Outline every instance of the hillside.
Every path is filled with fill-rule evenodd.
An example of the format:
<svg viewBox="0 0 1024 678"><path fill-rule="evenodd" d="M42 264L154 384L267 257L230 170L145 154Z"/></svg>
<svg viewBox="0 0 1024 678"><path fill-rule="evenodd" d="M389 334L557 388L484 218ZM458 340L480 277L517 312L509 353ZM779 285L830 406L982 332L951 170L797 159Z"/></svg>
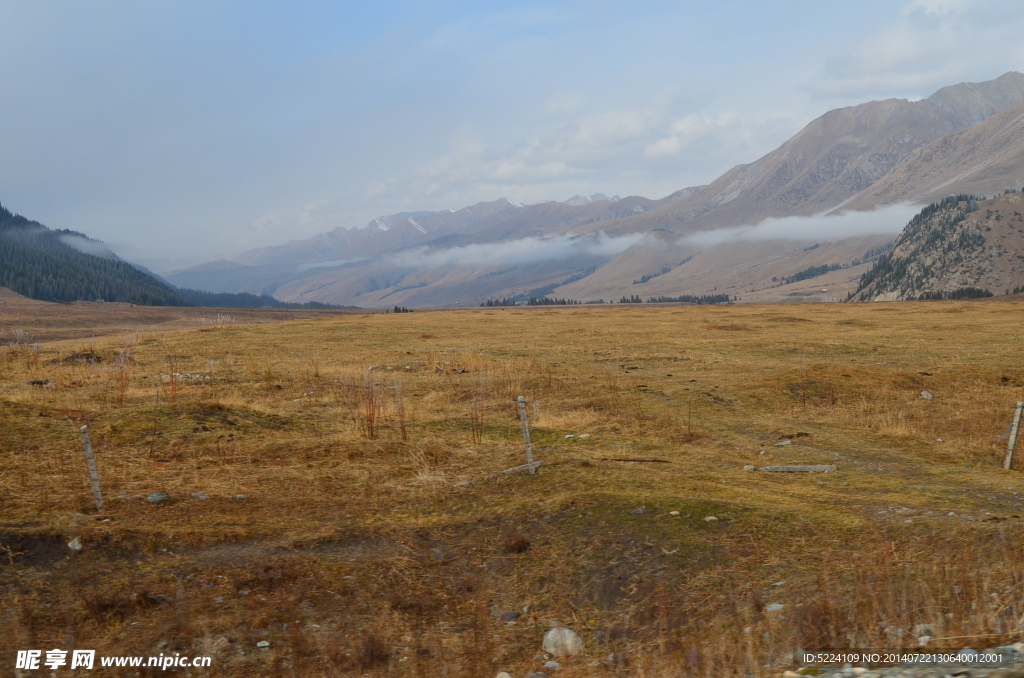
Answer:
<svg viewBox="0 0 1024 678"><path fill-rule="evenodd" d="M315 301L298 304L282 301L266 295L243 293L213 293L201 290L174 287L143 268L122 260L103 243L77 232L66 230L52 230L37 222L11 212L0 204L0 288L6 287L18 294L31 299L58 302L87 301L119 302L149 306L189 306L243 308L324 308L331 306Z"/></svg>
<svg viewBox="0 0 1024 678"><path fill-rule="evenodd" d="M1020 193L1009 193L993 199L979 201L967 196L954 196L928 207L912 220L896 240L891 251L882 256L864 276L852 297L853 301L885 301L927 298L967 298L985 293L1009 294L1024 288L1024 201Z"/></svg>
<svg viewBox="0 0 1024 678"><path fill-rule="evenodd" d="M167 275L174 284L217 291L268 294L290 302L320 301L365 307L474 305L491 298L519 297L544 288L555 296L585 300L723 293L759 300L826 300L852 292L863 269L852 270L865 253L888 244L912 213L909 209L877 213L872 228L844 229L840 220L822 221L820 227L751 240L738 237L742 230L767 220L821 215L841 205L864 212L886 205L925 201L922 191L870 192L921 158L938 158L930 149L952 147L971 150L972 158L936 164L928 185L937 198L964 189L963 165L977 166L979 186L1018 187L1023 183L1018 112L1024 104L1024 75L1013 71L989 82L953 84L920 101L889 99L830 111L815 120L780 147L752 163L733 168L708 185L682 189L658 201L634 195L615 200L600 194L526 206L503 199L454 211L400 213L375 219L363 229L338 229L312 238L244 253L234 261L213 262ZM811 268L847 267L815 290L778 283ZM647 277L642 293L633 282Z"/></svg>
<svg viewBox="0 0 1024 678"><path fill-rule="evenodd" d="M993 195L1024 186L1024 103L1019 103L964 131L946 136L912 153L904 163L844 207L853 210L901 202L921 203L940 199L955 191L978 195Z"/></svg>
<svg viewBox="0 0 1024 678"><path fill-rule="evenodd" d="M31 298L52 301L98 300L160 306L186 306L190 304L177 290L130 264L118 259L101 243L79 233L67 230L51 230L39 223L12 213L0 204L0 285ZM102 256L86 253L86 248L106 254Z"/></svg>

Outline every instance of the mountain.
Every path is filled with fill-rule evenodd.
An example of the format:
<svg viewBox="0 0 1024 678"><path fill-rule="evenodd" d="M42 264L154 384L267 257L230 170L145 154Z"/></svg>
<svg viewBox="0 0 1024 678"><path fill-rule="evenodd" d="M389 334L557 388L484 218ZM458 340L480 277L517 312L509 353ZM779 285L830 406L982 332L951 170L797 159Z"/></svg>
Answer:
<svg viewBox="0 0 1024 678"><path fill-rule="evenodd" d="M927 298L966 298L996 294L1009 294L1024 290L1024 268L1020 256L1024 249L1024 195L1013 192L992 199L980 200L964 195L949 197L926 208L914 218L897 238L891 251L883 255L862 278L851 299L855 301L885 301Z"/></svg>
<svg viewBox="0 0 1024 678"><path fill-rule="evenodd" d="M596 193L589 196L582 196L578 194L567 200L563 204L574 206L587 204L599 201L615 201L620 200L620 196L614 196L610 198L604 194L600 193Z"/></svg>
<svg viewBox="0 0 1024 678"><path fill-rule="evenodd" d="M756 223L765 218L816 214L840 206L894 170L916 149L982 121L1007 107L1024 101L1024 74L1013 72L984 83L963 83L942 89L924 100L889 99L833 110L817 118L780 147L751 164L737 166L701 190L670 207L658 224L665 228L684 229L689 232ZM870 209L878 203L861 202L858 209Z"/></svg>
<svg viewBox="0 0 1024 678"><path fill-rule="evenodd" d="M247 252L230 262L214 262L166 275L174 284L220 292L251 292L293 302L319 301L368 307L476 304L490 298L524 297L537 293L586 300L639 296L650 298L726 293L748 300L827 300L853 292L861 275L913 212L899 204L924 201L965 190L959 185L1019 186L1021 130L1017 113L1024 104L1024 75L1013 72L984 83L963 83L943 88L924 100L888 99L830 111L816 119L774 151L751 163L734 167L710 184L682 189L658 200L635 196L609 200L604 194L578 195L566 201L524 205L502 199L453 211L400 213L377 218L361 229L339 229L307 239ZM755 225L795 217L815 218L816 229L778 230L774 237L745 235ZM885 205L897 206L862 217L877 224L870 229L843 229L844 219L815 215L868 212ZM928 162L929 171L913 169Z"/></svg>
<svg viewBox="0 0 1024 678"><path fill-rule="evenodd" d="M921 203L937 200L954 191L979 195L993 195L1024 186L1024 103L1019 103L964 131L948 135L912 153L905 162L843 207L853 210L873 206L903 202Z"/></svg>
<svg viewBox="0 0 1024 678"><path fill-rule="evenodd" d="M524 206L503 197L495 201L479 203L456 211L450 210L435 212L405 212L376 218L361 229L337 228L309 239L292 241L284 245L250 250L236 257L236 262L250 266L315 262L345 262L378 255L384 252L418 245L444 235L470 233L502 222L518 213Z"/></svg>
<svg viewBox="0 0 1024 678"><path fill-rule="evenodd" d="M0 204L0 286L32 299L57 302L86 301L108 301L153 306L202 306L248 308L275 307L296 307L301 305L283 302L272 297L247 294L212 294L208 292L177 288L142 267L122 260L105 244L78 232L67 230L52 230L41 224L11 212ZM324 303L303 304L308 307L324 307Z"/></svg>
<svg viewBox="0 0 1024 678"><path fill-rule="evenodd" d="M77 232L66 230L52 230L39 223L13 213L0 205L0 285L30 298L51 301L99 300L147 305L188 306L189 302L174 288L118 258L102 243Z"/></svg>

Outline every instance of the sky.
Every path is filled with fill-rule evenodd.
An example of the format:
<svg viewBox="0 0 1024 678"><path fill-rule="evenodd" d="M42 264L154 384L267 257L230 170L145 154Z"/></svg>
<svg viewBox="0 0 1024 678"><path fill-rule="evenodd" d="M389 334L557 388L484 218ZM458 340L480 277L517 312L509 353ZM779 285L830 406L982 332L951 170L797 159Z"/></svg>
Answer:
<svg viewBox="0 0 1024 678"><path fill-rule="evenodd" d="M528 204L599 192L660 198L680 188L708 183L734 165L757 160L829 109L887 97L924 98L943 86L992 78L1024 67L1024 14L1015 0L936 0L831 2L397 2L65 2L0 0L0 204L48 226L73 229L104 241L120 255L163 272L331 230L364 226L375 217L402 211L452 209L503 197Z"/></svg>

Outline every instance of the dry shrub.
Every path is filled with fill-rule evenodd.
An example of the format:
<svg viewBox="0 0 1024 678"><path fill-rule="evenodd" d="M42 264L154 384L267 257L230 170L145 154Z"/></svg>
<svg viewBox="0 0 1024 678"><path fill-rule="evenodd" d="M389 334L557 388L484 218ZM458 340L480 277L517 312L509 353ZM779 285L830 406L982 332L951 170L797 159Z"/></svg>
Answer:
<svg viewBox="0 0 1024 678"><path fill-rule="evenodd" d="M370 669L387 662L391 653L386 641L376 634L370 633L363 636L356 650L356 659L359 669L363 671Z"/></svg>
<svg viewBox="0 0 1024 678"><path fill-rule="evenodd" d="M524 552L530 548L530 542L524 533L518 530L506 534L502 541L503 552L507 554L519 554Z"/></svg>

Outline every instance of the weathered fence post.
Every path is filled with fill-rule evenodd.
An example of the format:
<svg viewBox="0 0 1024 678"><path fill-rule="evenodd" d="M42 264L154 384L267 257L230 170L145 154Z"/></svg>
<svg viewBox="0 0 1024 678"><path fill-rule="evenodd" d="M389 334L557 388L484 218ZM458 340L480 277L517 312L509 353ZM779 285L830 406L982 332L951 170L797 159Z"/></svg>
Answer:
<svg viewBox="0 0 1024 678"><path fill-rule="evenodd" d="M95 460L89 436L87 425L83 425L80 430L81 431L90 477L92 487L95 498L98 511L102 512L104 507Z"/></svg>
<svg viewBox="0 0 1024 678"><path fill-rule="evenodd" d="M531 475L536 474L536 469L534 465L534 459L530 437L527 413L526 402L523 396L517 397L517 405L522 424L522 428L527 462L529 466L529 471Z"/></svg>
<svg viewBox="0 0 1024 678"><path fill-rule="evenodd" d="M1024 410L1024 402L1018 402L1016 408L1014 419L1010 429L1007 453L1004 462L1004 469L1010 469L1012 464L1015 446L1018 435L1019 427L1022 414L1022 410Z"/></svg>

